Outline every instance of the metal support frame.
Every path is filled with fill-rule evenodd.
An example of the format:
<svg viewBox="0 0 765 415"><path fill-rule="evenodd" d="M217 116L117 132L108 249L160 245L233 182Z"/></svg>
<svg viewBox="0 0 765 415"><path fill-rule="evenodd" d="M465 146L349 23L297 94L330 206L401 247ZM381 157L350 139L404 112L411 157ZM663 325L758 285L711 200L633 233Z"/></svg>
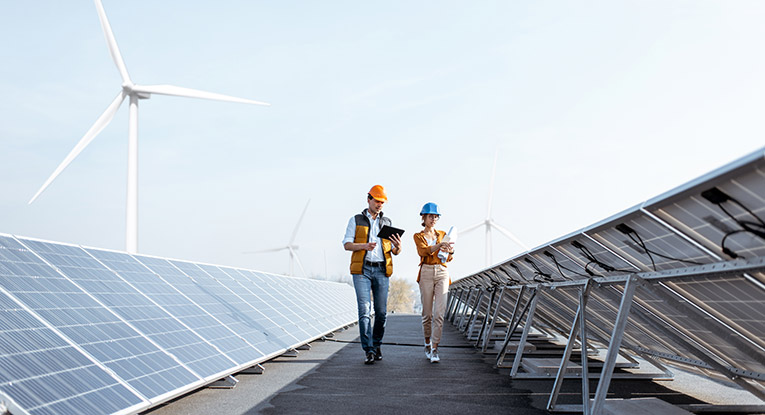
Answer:
<svg viewBox="0 0 765 415"><path fill-rule="evenodd" d="M481 290L480 298L477 302L470 319L466 328L466 335L469 341L473 336L474 332L477 328L479 332L477 336L480 336L480 332L483 327L483 323L486 316L486 312L484 312L484 320L480 318L483 302L484 304L484 298L491 296L487 296L487 292L491 292L493 297L493 291L492 287ZM487 311L489 306L491 304L487 305Z"/></svg>
<svg viewBox="0 0 765 415"><path fill-rule="evenodd" d="M473 298L475 289L469 287L468 292L467 300L463 302L458 315L460 320L456 324L458 329L462 332L461 328L470 303Z"/></svg>
<svg viewBox="0 0 765 415"><path fill-rule="evenodd" d="M546 409L550 411L554 410L555 406L563 381L567 366L576 342L577 332L579 330L581 348L582 364L582 384L583 414L589 413L589 382L587 356L586 317L586 306L591 286L591 280L588 280L580 290L579 295L579 305L575 316L573 320L567 343L556 378Z"/></svg>
<svg viewBox="0 0 765 415"><path fill-rule="evenodd" d="M449 290L448 293L446 305L446 310L444 316L444 320L447 321L450 319L452 305L455 300L455 291L457 290Z"/></svg>
<svg viewBox="0 0 765 415"><path fill-rule="evenodd" d="M471 308L469 317L460 328L460 331L465 332L470 328L473 321L477 315L477 309L479 308L484 295L484 289L476 288L477 294Z"/></svg>
<svg viewBox="0 0 765 415"><path fill-rule="evenodd" d="M508 329L502 346L498 353L496 364L497 367L501 367L504 361L506 351L512 336L531 303L536 297L538 285L534 286L523 286L518 296L511 319L508 325ZM521 311L520 307L525 291L531 291L530 297ZM522 343L519 347L523 347Z"/></svg>
<svg viewBox="0 0 765 415"><path fill-rule="evenodd" d="M638 276L632 275L627 281L624 290L611 339L601 373L601 375L595 395L591 411L588 415L600 415L603 411L608 388L612 377L616 359L624 333L637 284Z"/></svg>
<svg viewBox="0 0 765 415"><path fill-rule="evenodd" d="M497 302L492 315L490 323L485 334L481 348L481 351L485 353L488 347L492 334L494 330L498 315L504 295L505 290L506 286L502 286L499 291Z"/></svg>
<svg viewBox="0 0 765 415"><path fill-rule="evenodd" d="M265 368L261 365L260 364L256 364L256 365L250 367L243 370L238 373L240 374L262 374L265 372Z"/></svg>
<svg viewBox="0 0 765 415"><path fill-rule="evenodd" d="M293 348L286 350L285 352L280 355L280 357L297 357L299 353L296 349L291 349Z"/></svg>
<svg viewBox="0 0 765 415"><path fill-rule="evenodd" d="M228 376L213 382L208 385L209 388L224 389L233 389L239 382L234 376L228 375Z"/></svg>
<svg viewBox="0 0 765 415"><path fill-rule="evenodd" d="M508 345L514 329L517 325L515 323L516 317L520 309L520 305L525 292L530 289L523 285L520 290L514 306L513 308L513 312L507 326L507 330L503 341L503 345L498 352L496 362L496 366L499 367L502 365L506 353L506 349Z"/></svg>
<svg viewBox="0 0 765 415"><path fill-rule="evenodd" d="M490 314L492 313L492 308L494 304L494 300L496 296L497 291L497 287L495 286L488 289L491 293L486 311L485 311L483 320L480 326L480 329L474 346L477 347L482 344L483 337L486 333L490 318Z"/></svg>
<svg viewBox="0 0 765 415"><path fill-rule="evenodd" d="M543 287L538 287L529 307L523 331L517 348L510 375L512 378L516 375L520 365L522 358L525 343L531 328L537 303L542 293Z"/></svg>

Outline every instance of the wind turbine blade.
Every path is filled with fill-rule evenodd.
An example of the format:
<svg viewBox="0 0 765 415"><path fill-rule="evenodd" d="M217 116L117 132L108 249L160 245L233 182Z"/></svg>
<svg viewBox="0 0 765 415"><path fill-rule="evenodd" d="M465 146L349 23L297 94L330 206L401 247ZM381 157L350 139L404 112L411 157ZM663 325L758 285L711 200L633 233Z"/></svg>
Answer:
<svg viewBox="0 0 765 415"><path fill-rule="evenodd" d="M476 229L485 224L485 221L481 221L481 222L466 228L458 232L458 235L463 235L472 231Z"/></svg>
<svg viewBox="0 0 765 415"><path fill-rule="evenodd" d="M73 149L52 174L27 204L33 203L39 196L56 178L90 143L109 123L113 118L119 108L125 97L124 92L120 92L117 96L86 133Z"/></svg>
<svg viewBox="0 0 765 415"><path fill-rule="evenodd" d="M270 106L271 104L263 102L241 98L215 93L181 87L170 85L150 85L146 86L142 85L133 85L133 91L140 92L173 96L178 96L205 99L241 103L252 104L257 105Z"/></svg>
<svg viewBox="0 0 765 415"><path fill-rule="evenodd" d="M132 86L132 81L131 81L114 36L101 1L102 0L95 0L95 2L100 21L106 40L109 51L120 73L124 83Z"/></svg>
<svg viewBox="0 0 765 415"><path fill-rule="evenodd" d="M309 199L305 206L299 219L293 231L293 233L289 242L289 245L293 245L295 239L301 223L304 217L311 200Z"/></svg>
<svg viewBox="0 0 765 415"><path fill-rule="evenodd" d="M307 277L305 270L302 265L297 254L294 250L290 249L291 254L291 258L295 260L295 261L298 265L302 273L303 277Z"/></svg>
<svg viewBox="0 0 765 415"><path fill-rule="evenodd" d="M496 168L498 156L498 148L496 149L494 159L491 176L490 180L488 200L487 215L486 219L491 219L491 214L493 198L494 185Z"/></svg>
<svg viewBox="0 0 765 415"><path fill-rule="evenodd" d="M285 246L285 247L276 248L268 249L253 251L246 251L242 253L244 254L256 254L261 253L276 252L289 249L291 248Z"/></svg>
<svg viewBox="0 0 765 415"><path fill-rule="evenodd" d="M530 249L529 247L518 238L509 231L496 223L497 222L491 221L491 226L498 230L499 231L512 240L527 251Z"/></svg>

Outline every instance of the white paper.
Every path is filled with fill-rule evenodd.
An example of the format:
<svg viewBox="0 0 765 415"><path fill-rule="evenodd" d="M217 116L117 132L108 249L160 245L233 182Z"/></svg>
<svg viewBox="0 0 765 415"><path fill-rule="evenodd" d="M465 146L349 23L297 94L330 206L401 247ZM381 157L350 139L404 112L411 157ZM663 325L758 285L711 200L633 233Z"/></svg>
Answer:
<svg viewBox="0 0 765 415"><path fill-rule="evenodd" d="M457 238L457 233L453 225L442 240L442 242L450 242L454 243ZM444 251L439 251L438 256L442 263L445 263L448 257L449 253Z"/></svg>

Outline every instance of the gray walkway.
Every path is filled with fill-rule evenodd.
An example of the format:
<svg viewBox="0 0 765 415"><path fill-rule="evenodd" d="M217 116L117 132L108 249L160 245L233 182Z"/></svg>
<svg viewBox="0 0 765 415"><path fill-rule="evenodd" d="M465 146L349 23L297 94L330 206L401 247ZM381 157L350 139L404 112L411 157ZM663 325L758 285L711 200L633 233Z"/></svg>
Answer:
<svg viewBox="0 0 765 415"><path fill-rule="evenodd" d="M298 357L280 357L264 364L266 371L263 375L235 375L240 382L235 389L203 389L148 412L152 415L202 414L208 413L231 414L355 414L364 413L387 414L415 413L419 415L436 414L469 414L508 413L519 415L548 413L544 409L552 387L552 380L511 380L506 372L492 367L493 355L484 356L467 343L463 335L447 322L441 349L442 363L432 364L426 360L422 348L420 317L415 315L389 315L383 351L384 359L372 365L363 365L364 356L358 341L358 326L336 334L331 341L313 343L311 350L300 352ZM655 396L674 404L692 404L702 402L652 381L620 381L614 380L609 397L629 398ZM581 403L579 379L565 382L558 404ZM591 383L591 392L595 391L596 383Z"/></svg>

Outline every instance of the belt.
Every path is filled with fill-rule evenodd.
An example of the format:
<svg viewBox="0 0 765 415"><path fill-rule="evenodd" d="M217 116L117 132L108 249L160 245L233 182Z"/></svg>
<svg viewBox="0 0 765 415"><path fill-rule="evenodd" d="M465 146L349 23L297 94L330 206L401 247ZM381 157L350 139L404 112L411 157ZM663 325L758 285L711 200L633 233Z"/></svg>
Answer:
<svg viewBox="0 0 765 415"><path fill-rule="evenodd" d="M379 262L364 261L364 263L366 266L375 267L380 267L384 266L385 263L381 261Z"/></svg>

